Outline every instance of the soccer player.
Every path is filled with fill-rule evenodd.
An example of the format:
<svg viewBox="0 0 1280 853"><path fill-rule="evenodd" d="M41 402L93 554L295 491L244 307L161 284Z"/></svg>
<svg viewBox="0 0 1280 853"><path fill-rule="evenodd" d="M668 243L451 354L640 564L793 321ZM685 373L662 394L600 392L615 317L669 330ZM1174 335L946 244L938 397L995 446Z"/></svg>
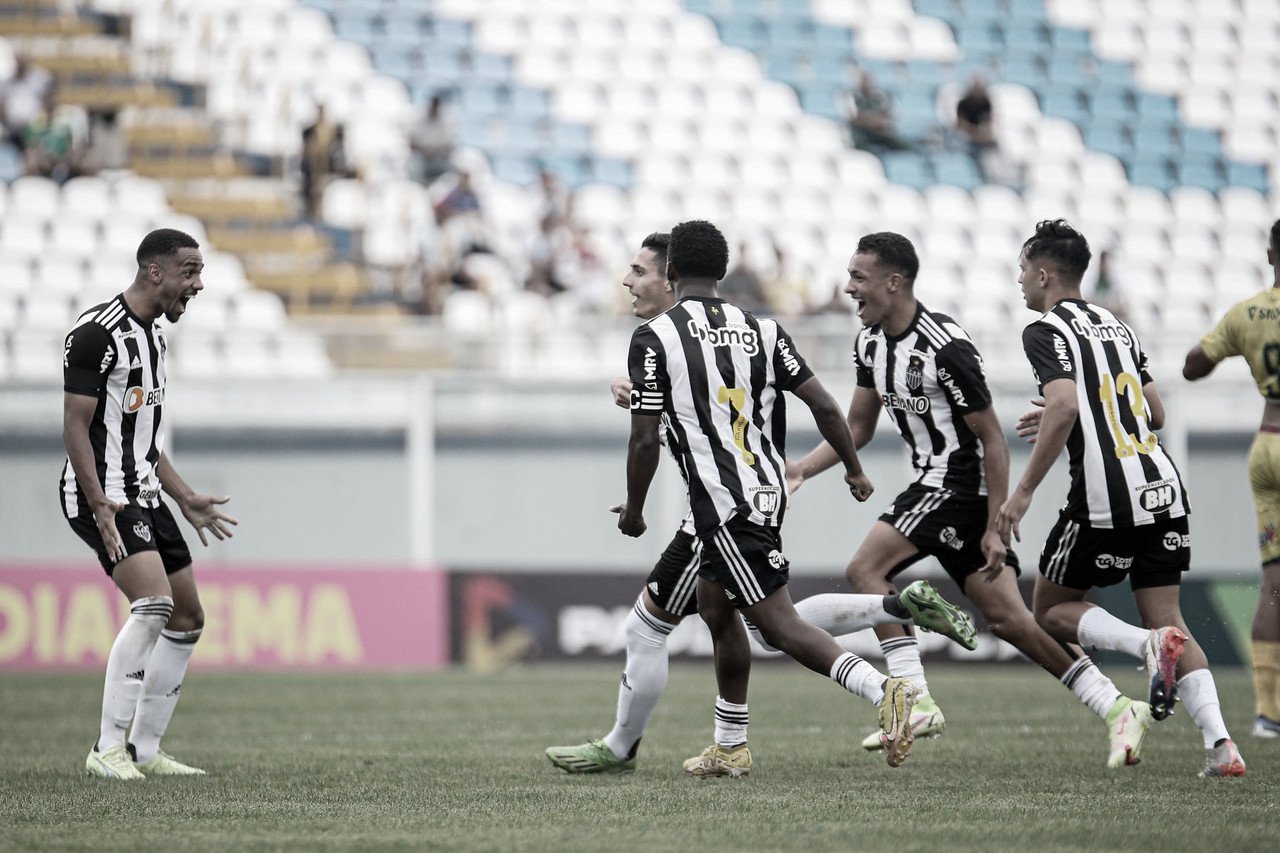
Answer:
<svg viewBox="0 0 1280 853"><path fill-rule="evenodd" d="M1025 413L1017 423L1018 434L1035 439L1032 455L1017 486L999 510L996 527L1005 544L1020 536L1019 526L1038 487L1065 446L1069 454L1070 484L1066 501L1042 551L1033 604L1037 621L1055 638L1091 649L1118 650L1142 660L1150 677L1149 714L1158 721L1167 717L1181 697L1203 738L1207 758L1200 776L1244 776L1246 767L1223 722L1218 696L1206 657L1186 627L1179 604L1181 574L1190 567L1189 503L1179 471L1154 432L1164 423L1164 408L1135 331L1107 310L1083 299L1080 284L1092 256L1085 237L1061 219L1040 222L1020 253L1018 279L1027 307L1042 315L1023 330L1023 345L1043 397L1043 408ZM1134 626L1083 600L1091 588L1117 584L1128 577L1143 627Z"/></svg>
<svg viewBox="0 0 1280 853"><path fill-rule="evenodd" d="M917 691L908 679L885 677L863 660L839 647L831 637L798 618L787 591L788 563L782 551L780 527L786 507L784 390L792 392L808 405L821 432L844 463L847 483L856 499L865 501L873 489L859 462L850 432L834 400L813 374L791 340L774 320L758 319L718 297L717 284L727 271L729 249L722 233L709 222L694 219L672 228L666 276L676 289L677 305L635 330L629 352L632 422L627 461L627 498L617 522L624 535L641 536L646 529L642 510L659 460L658 424L664 414L671 425L669 439L687 482L695 530L703 548L697 596L714 640L718 643L734 613L717 605L726 599L761 630L770 644L878 706L889 765L897 766L906 759L912 739L908 722Z"/></svg>
<svg viewBox="0 0 1280 853"><path fill-rule="evenodd" d="M691 515L686 517L650 573L626 622L626 661L621 682L614 727L604 738L573 746L549 747L545 753L552 763L569 773L624 773L634 770L641 737L666 685L668 674L668 637L685 617L697 611L696 583L701 547L694 533ZM750 775L751 757L747 744L749 718L746 698L750 667L750 647L744 628L736 618L728 623L714 650L719 693L715 707L715 742L720 748L716 754L688 765L685 770L698 777ZM645 237L622 282L633 297L632 309L637 317L648 321L675 305L675 294L666 274L669 233L654 233ZM611 385L616 404L630 407L631 379L619 378ZM660 419L658 440L670 447L670 423L664 415ZM620 505L609 508L620 513Z"/></svg>
<svg viewBox="0 0 1280 853"><path fill-rule="evenodd" d="M108 655L99 735L85 762L88 774L112 780L135 780L153 776L204 775L204 771L175 760L159 747L174 711L191 654L202 631L204 618L191 565L191 554L160 491L170 496L207 546L206 533L222 541L237 522L218 508L230 499L194 492L178 474L163 450L169 423L164 415L166 342L160 317L175 323L203 288L200 246L190 235L167 228L147 233L137 251L138 272L124 293L83 313L64 341L64 443L67 455L60 482L61 505L73 531L95 551L103 568L130 603L130 613Z"/></svg>
<svg viewBox="0 0 1280 853"><path fill-rule="evenodd" d="M919 263L913 244L905 236L885 231L861 237L849 264L848 292L864 325L853 344L858 381L847 416L857 448L872 440L881 411L887 412L910 451L917 477L872 527L846 569L851 586L863 593L893 592L892 578L924 556L934 556L984 616L992 630L1060 680L1088 707L1107 722L1110 733L1109 767L1137 764L1148 715L1144 703L1133 703L1077 649L1052 639L1037 624L1017 589L1017 556L1006 549L995 528L995 514L1008 493L1009 449L992 403L980 355L968 335L950 316L929 310L914 295ZM906 612L886 613L893 599L878 608L879 596L831 594L811 597L795 605L802 618L837 636L874 625L892 675L910 678L922 692L910 721L915 736L937 736L945 726L944 716L929 692L916 640L904 626ZM837 461L830 447L824 443L788 469L793 490ZM870 751L881 748L878 732L862 742ZM950 634L973 649L972 625L967 635ZM913 584L902 591L907 600Z"/></svg>
<svg viewBox="0 0 1280 853"><path fill-rule="evenodd" d="M1267 257L1273 271L1273 285L1230 308L1214 329L1187 353L1182 375L1191 382L1208 376L1224 358L1242 356L1252 372L1264 401L1261 423L1248 457L1249 478L1255 505L1263 576L1251 630L1252 662L1257 710L1252 735L1262 738L1280 737L1280 394L1280 276L1280 219L1271 226Z"/></svg>

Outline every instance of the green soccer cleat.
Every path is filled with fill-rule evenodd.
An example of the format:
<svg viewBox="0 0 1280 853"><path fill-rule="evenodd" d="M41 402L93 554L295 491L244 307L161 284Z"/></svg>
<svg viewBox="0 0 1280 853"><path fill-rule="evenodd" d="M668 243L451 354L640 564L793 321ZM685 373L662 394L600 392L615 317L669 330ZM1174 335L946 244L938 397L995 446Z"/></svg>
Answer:
<svg viewBox="0 0 1280 853"><path fill-rule="evenodd" d="M912 744L914 737L910 724L911 715L918 695L918 688L907 678L890 678L884 684L884 695L879 706L878 719L882 734L887 763L892 767L897 767L904 763Z"/></svg>
<svg viewBox="0 0 1280 853"><path fill-rule="evenodd" d="M1147 702L1135 701L1122 696L1113 705L1106 715L1106 722L1109 732L1109 751L1107 761L1107 768L1117 768L1140 764L1140 752L1146 733L1154 721L1150 706Z"/></svg>
<svg viewBox="0 0 1280 853"><path fill-rule="evenodd" d="M147 775L154 776L190 776L207 775L204 770L184 764L178 761L163 751L159 751L156 756L146 762L135 763L136 768Z"/></svg>
<svg viewBox="0 0 1280 853"><path fill-rule="evenodd" d="M973 650L977 647L976 633L972 620L968 615L944 599L930 583L924 580L918 580L906 586L899 594L899 600L909 612L917 627L949 637L967 649Z"/></svg>
<svg viewBox="0 0 1280 853"><path fill-rule="evenodd" d="M634 772L636 765L635 758L618 758L602 740L593 740L584 744L573 746L551 747L545 751L547 758L556 766L570 774L607 773L619 774Z"/></svg>
<svg viewBox="0 0 1280 853"><path fill-rule="evenodd" d="M86 759L86 770L89 775L105 779L125 781L144 780L146 776L136 768L129 753L123 745L119 745L102 752L98 751L95 745Z"/></svg>
<svg viewBox="0 0 1280 853"><path fill-rule="evenodd" d="M716 744L710 746L697 756L685 760L682 764L684 770L690 775L700 778L706 778L726 776L734 778L750 775L752 759L746 743L728 750Z"/></svg>
<svg viewBox="0 0 1280 853"><path fill-rule="evenodd" d="M945 718L930 694L920 695L910 715L912 738L933 738L941 735L945 728ZM876 731L866 737L862 742L862 747L869 751L878 751L884 749L884 732Z"/></svg>

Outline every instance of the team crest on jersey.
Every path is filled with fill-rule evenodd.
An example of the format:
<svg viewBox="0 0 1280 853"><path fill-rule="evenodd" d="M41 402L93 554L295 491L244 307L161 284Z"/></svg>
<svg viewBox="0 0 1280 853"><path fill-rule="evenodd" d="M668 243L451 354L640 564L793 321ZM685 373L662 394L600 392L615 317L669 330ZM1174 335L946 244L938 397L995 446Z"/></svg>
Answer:
<svg viewBox="0 0 1280 853"><path fill-rule="evenodd" d="M918 390L923 385L924 373L924 369L923 358L919 355L913 353L910 358L905 375L905 380L908 387L913 391Z"/></svg>
<svg viewBox="0 0 1280 853"><path fill-rule="evenodd" d="M139 521L132 528L135 535L144 542L151 542L151 532L150 528L146 523Z"/></svg>

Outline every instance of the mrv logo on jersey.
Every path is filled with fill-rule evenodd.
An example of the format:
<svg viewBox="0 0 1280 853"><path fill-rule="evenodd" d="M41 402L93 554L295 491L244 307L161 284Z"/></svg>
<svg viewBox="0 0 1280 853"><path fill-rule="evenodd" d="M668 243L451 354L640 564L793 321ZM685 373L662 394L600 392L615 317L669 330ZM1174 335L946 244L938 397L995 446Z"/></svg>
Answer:
<svg viewBox="0 0 1280 853"><path fill-rule="evenodd" d="M715 347L727 347L740 348L749 355L755 355L759 350L759 339L757 331L745 324L730 323L723 327L713 327L690 318L687 324L688 331L694 337Z"/></svg>

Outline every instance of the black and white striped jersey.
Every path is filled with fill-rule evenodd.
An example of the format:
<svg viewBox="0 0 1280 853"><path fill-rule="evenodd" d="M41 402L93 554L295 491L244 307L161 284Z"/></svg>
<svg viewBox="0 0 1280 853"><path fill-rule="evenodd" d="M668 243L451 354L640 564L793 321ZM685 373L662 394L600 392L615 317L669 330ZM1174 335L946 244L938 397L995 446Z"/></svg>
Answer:
<svg viewBox="0 0 1280 853"><path fill-rule="evenodd" d="M1190 513L1189 501L1178 470L1148 424L1143 388L1151 381L1147 358L1133 329L1104 308L1080 299L1063 300L1024 330L1023 344L1040 388L1057 378L1074 380L1080 413L1067 441L1071 480L1065 512L1071 519L1102 528L1118 528L1150 524L1159 518L1179 517Z"/></svg>
<svg viewBox="0 0 1280 853"><path fill-rule="evenodd" d="M930 311L918 302L916 313L907 329L900 336L889 337L878 324L862 328L855 339L854 355L858 386L877 390L887 414L910 449L912 464L918 473L916 482L924 486L972 494L986 494L982 446L963 418L992 404L980 355L967 333L948 315Z"/></svg>
<svg viewBox="0 0 1280 853"><path fill-rule="evenodd" d="M82 314L64 342L64 391L98 398L89 432L99 480L109 500L154 508L159 505L160 485L156 471L168 428L163 415L166 343L160 325L144 323L131 312L121 295ZM63 511L68 518L92 514L68 458L62 467L61 488Z"/></svg>
<svg viewBox="0 0 1280 853"><path fill-rule="evenodd" d="M669 445L687 483L696 530L705 536L738 515L762 526L780 526L786 505L785 450L785 403L780 391L794 390L814 375L787 335L774 320L760 319L720 299L686 297L666 312L640 325L633 334L629 355L629 375L632 382L631 409L634 415L666 415Z"/></svg>

